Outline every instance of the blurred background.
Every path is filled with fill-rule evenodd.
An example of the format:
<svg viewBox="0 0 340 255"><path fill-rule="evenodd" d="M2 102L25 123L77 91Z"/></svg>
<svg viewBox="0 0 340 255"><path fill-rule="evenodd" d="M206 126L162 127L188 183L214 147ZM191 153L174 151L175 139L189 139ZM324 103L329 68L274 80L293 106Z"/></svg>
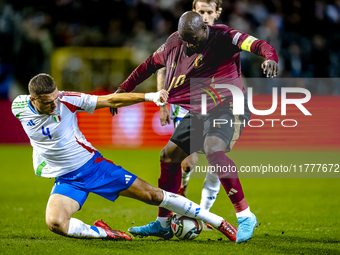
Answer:
<svg viewBox="0 0 340 255"><path fill-rule="evenodd" d="M171 33L177 30L178 19L184 12L192 9L192 0L6 0L0 0L0 99L1 108L10 107L10 103L18 94L28 94L27 85L30 78L41 72L49 73L53 76L60 90L67 90L103 94L115 91L121 82L125 80L131 72L161 45ZM322 102L339 101L340 89L338 79L323 79L319 81L313 78L331 78L340 77L340 0L223 0L222 13L217 23L222 23L267 41L274 46L279 56L279 78L295 78L302 77L315 81L297 80L292 86L306 87L313 95L332 95L332 98L324 98ZM102 139L113 144L122 134L113 135L114 129L118 125L126 132L131 132L120 143L125 144L128 138L135 144L142 144L138 137L137 126L153 132L146 137L151 137L163 145L173 131L172 126L160 127L157 119L158 109L140 104L133 111L126 110L128 115L118 115L116 123L108 113L100 115L101 124L96 126L97 122L90 118L83 127L87 136L98 137L99 130L108 131ZM241 52L243 77L248 78L264 77L260 68L263 58L247 52ZM155 74L135 89L139 92L156 91ZM254 91L259 94L271 94L271 86L262 86L261 81ZM18 122L18 128L14 137L23 137L18 140L28 142ZM8 141L8 133L1 131L0 142L16 142L12 138ZM2 119L9 119L17 122L9 111L6 116L2 113ZM10 125L5 125L9 132L16 130ZM84 122L81 114L78 119L81 126ZM146 118L150 123L145 127ZM320 102L314 103L316 109Z"/></svg>
<svg viewBox="0 0 340 255"><path fill-rule="evenodd" d="M177 27L179 17L186 11L191 10L192 0L29 0L22 1L13 0L0 0L0 98L13 98L19 93L26 93L28 80L39 72L51 73L62 88L68 90L99 91L114 91L133 69L155 51ZM223 12L217 23L222 23L267 41L273 45L278 53L280 61L280 77L340 77L340 0L223 0ZM263 77L259 65L262 60L253 54L242 53L243 77ZM157 90L155 82L148 82L143 86L137 87L141 91ZM325 88L315 92L322 94L340 93L333 88ZM92 47L87 49L82 47Z"/></svg>
<svg viewBox="0 0 340 255"><path fill-rule="evenodd" d="M192 8L192 0L0 0L0 186L3 190L0 194L1 207L0 254L30 254L59 253L86 254L92 251L96 254L141 254L172 254L172 250L187 254L193 253L198 246L176 242L167 243L143 240L113 246L105 242L94 242L62 239L47 230L44 220L46 202L54 180L43 180L36 178L33 173L30 142L20 123L11 112L12 101L18 94L28 94L27 86L30 79L42 71L53 76L60 90L80 91L88 93L105 94L115 91L134 69L163 44L169 35L176 30L179 17ZM222 23L267 41L274 46L279 56L279 78L264 79L260 65L264 59L246 51L241 53L243 76L247 85L256 86L253 99L256 109L270 109L272 101L271 86L304 87L312 93L311 100L304 105L313 116L306 116L294 105L287 106L287 116L281 116L280 95L278 109L269 116L252 115L252 119L264 120L264 127L246 127L228 156L239 166L290 165L318 164L339 165L340 135L340 0L223 0L222 14L217 23ZM327 173L298 176L278 174L242 178L243 188L252 211L256 214L261 225L251 242L245 246L223 245L222 239L207 232L201 234L205 241L198 241L200 252L205 250L212 253L248 254L250 249L256 253L285 254L339 254L339 218L340 200L333 197L340 192L339 167L335 176ZM77 116L80 129L86 138L107 157L155 186L159 175L159 154L173 133L173 125L160 126L158 107L150 101L118 109L118 115L112 117L108 109L97 110L93 115L80 112ZM100 216L111 225L122 230L154 220L157 208L122 198L112 205L97 196L90 195L88 201L76 217L88 223ZM229 219L235 219L234 210L222 188L212 211ZM204 176L193 174L190 183L188 197L198 203ZM138 87L136 91L156 91L156 80L154 75ZM283 127L281 123L286 119L295 119L299 124L293 128ZM199 167L207 164L204 156L200 155ZM275 119L274 127L267 119ZM295 124L287 120L286 125ZM259 120L254 125L262 124Z"/></svg>

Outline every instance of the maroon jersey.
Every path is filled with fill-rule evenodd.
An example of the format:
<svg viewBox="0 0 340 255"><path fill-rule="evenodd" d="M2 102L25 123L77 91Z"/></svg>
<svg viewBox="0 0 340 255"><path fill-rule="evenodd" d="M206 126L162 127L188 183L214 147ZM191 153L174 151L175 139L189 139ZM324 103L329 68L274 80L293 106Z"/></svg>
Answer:
<svg viewBox="0 0 340 255"><path fill-rule="evenodd" d="M227 103L232 101L231 92L227 89L214 90L214 84L229 84L239 87L245 94L245 90L240 79L241 75L240 52L244 50L253 52L264 57L278 62L278 59L274 48L266 42L258 39L236 30L232 29L225 25L217 25L215 26L208 26L209 30L209 37L202 52L187 56L187 50L186 43L180 39L178 32L173 33L161 47L133 72L128 78L120 87L126 89L127 93L131 91L139 84L162 67L166 66L166 80L165 89L170 92L168 102L181 106L190 111L198 113L201 111L201 96L203 89L212 93L217 99L208 98L207 105L208 111L221 103Z"/></svg>

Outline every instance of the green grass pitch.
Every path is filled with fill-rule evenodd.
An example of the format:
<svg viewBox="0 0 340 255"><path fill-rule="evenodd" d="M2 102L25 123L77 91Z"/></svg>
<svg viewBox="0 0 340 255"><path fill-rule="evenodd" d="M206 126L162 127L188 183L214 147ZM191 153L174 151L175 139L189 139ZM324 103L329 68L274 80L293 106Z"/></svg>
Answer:
<svg viewBox="0 0 340 255"><path fill-rule="evenodd" d="M56 235L49 231L45 224L45 208L54 180L35 177L32 166L32 149L27 146L0 146L1 163L0 192L0 254L186 254L330 254L340 254L340 201L339 197L340 185L340 178L325 179L305 178L245 178L241 179L247 202L257 217L260 224L252 239L246 243L240 244L233 243L217 231L204 231L196 240L183 242L174 238L168 241L152 237L146 238L136 238L131 242L119 242L100 240L85 240L68 238ZM91 225L95 220L102 219L115 229L126 230L132 226L145 224L155 219L157 214L157 208L137 201L122 197L113 203L91 193L82 210L73 216ZM340 163L339 152L318 152L234 151L230 155L238 165L258 165L268 162L280 164L284 162L291 164L318 163ZM101 150L102 154L106 157L156 186L159 175L159 150ZM224 190L222 189L211 211L224 217L232 224L236 221L234 210ZM191 178L188 197L199 204L203 178Z"/></svg>

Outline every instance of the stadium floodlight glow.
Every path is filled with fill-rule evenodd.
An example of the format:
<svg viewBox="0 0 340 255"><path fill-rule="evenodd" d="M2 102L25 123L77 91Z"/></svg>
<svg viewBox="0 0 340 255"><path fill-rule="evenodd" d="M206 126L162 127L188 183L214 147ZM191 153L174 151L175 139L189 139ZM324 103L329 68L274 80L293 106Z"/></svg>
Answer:
<svg viewBox="0 0 340 255"><path fill-rule="evenodd" d="M304 88L297 88L287 87L285 88L281 88L281 115L286 115L286 107L288 104L292 104L296 106L304 115L313 115L302 105L307 102L311 99L311 95L310 91ZM216 84L214 89L229 89L233 97L233 115L244 115L244 95L240 88L236 87L235 85L223 84ZM248 98L248 106L250 111L254 114L263 116L272 114L277 108L277 101L278 93L277 88L274 87L272 91L272 105L270 109L264 110L258 110L254 108L253 101L253 92L250 86L247 90L249 95ZM207 98L206 94L201 94L201 114L206 116L207 110ZM300 98L288 99L287 96L288 93L300 93L305 95L305 98Z"/></svg>

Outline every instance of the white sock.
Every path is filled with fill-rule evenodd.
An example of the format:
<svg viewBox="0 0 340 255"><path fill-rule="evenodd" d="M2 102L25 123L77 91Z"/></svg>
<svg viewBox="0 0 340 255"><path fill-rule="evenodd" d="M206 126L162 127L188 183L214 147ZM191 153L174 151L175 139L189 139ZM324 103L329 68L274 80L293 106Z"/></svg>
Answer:
<svg viewBox="0 0 340 255"><path fill-rule="evenodd" d="M101 228L93 226L88 225L79 220L75 218L71 218L69 223L68 236L82 238L99 238L106 237L107 233Z"/></svg>
<svg viewBox="0 0 340 255"><path fill-rule="evenodd" d="M195 168L191 169L188 173L182 170L182 184L183 186L187 186L189 182L190 176L194 169Z"/></svg>
<svg viewBox="0 0 340 255"><path fill-rule="evenodd" d="M236 213L237 218L240 217L252 217L252 214L250 210L249 205L248 208L238 213Z"/></svg>
<svg viewBox="0 0 340 255"><path fill-rule="evenodd" d="M202 220L216 228L220 227L223 218L203 209L197 204L193 202L182 196L169 192L163 190L164 198L159 206L167 209L179 214L200 220Z"/></svg>
<svg viewBox="0 0 340 255"><path fill-rule="evenodd" d="M156 220L157 222L158 220L163 228L168 228L170 226L171 222L171 217L160 217L158 216Z"/></svg>
<svg viewBox="0 0 340 255"><path fill-rule="evenodd" d="M200 206L204 209L209 211L210 209L213 205L219 192L220 188L220 182L218 177L216 173L207 172L207 173L203 187L202 192Z"/></svg>

